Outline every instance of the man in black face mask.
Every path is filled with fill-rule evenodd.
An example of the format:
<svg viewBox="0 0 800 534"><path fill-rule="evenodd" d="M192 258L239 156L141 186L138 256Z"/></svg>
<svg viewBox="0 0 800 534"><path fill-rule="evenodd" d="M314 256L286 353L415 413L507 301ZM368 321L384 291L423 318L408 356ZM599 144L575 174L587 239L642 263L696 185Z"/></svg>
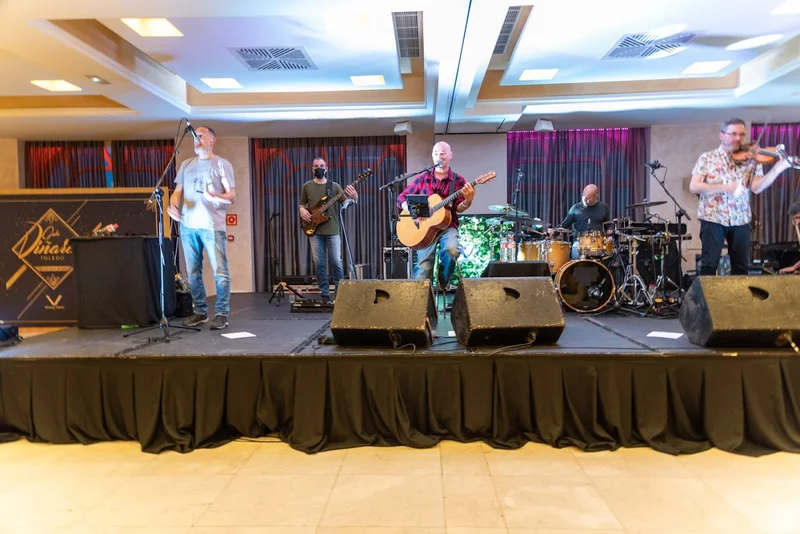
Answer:
<svg viewBox="0 0 800 534"><path fill-rule="evenodd" d="M338 288L339 281L343 276L343 270L341 254L341 248L340 229L336 207L332 205L329 209L331 216L329 220L319 225L314 234L310 236L312 254L316 275L323 300L331 302L330 288L330 281ZM330 198L339 194L342 190L341 185L327 181L327 165L325 159L317 158L312 162L313 179L303 184L299 208L301 219L307 222L311 221L311 213L308 209L318 205L323 198ZM359 197L353 185L348 185L345 189L345 194L356 201ZM329 281L327 265L330 260L332 270L332 280ZM346 202L344 195L338 202Z"/></svg>

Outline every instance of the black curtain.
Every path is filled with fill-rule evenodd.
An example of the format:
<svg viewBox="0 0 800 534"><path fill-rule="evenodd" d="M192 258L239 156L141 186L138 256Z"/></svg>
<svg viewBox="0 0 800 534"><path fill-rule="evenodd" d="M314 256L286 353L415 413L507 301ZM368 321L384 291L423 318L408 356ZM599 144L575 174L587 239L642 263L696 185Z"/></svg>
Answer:
<svg viewBox="0 0 800 534"><path fill-rule="evenodd" d="M311 168L314 158L321 157L328 163L328 178L344 187L353 182L358 174L368 167L375 173L362 184L358 185L359 203L346 211L344 219L355 263L369 264L374 277L382 270L382 248L387 245L390 212L387 191L377 192L380 185L405 172L406 164L406 138L399 136L378 136L372 137L252 139L252 186L254 253L257 291L271 291L277 275L276 260L280 257L284 275L311 275L313 271L309 240L299 226L299 202L302 185L312 177ZM343 241L343 259L347 275L348 255ZM274 244L270 242L270 233L275 236Z"/></svg>
<svg viewBox="0 0 800 534"><path fill-rule="evenodd" d="M170 159L175 147L173 139L167 140L141 140L111 141L114 183L115 187L154 187ZM173 161L166 175L164 184L172 190L176 173L176 168Z"/></svg>
<svg viewBox="0 0 800 534"><path fill-rule="evenodd" d="M642 200L645 196L647 175L644 165L647 157L648 135L645 128L609 128L596 129L565 130L550 132L513 131L508 133L508 202L511 202L518 167L522 174L520 189L520 208L556 226L562 221L573 204L580 201L583 188L592 183L599 187L600 200L609 205L613 217L633 215L625 210L626 206Z"/></svg>
<svg viewBox="0 0 800 534"><path fill-rule="evenodd" d="M25 146L25 178L26 188L65 188L69 187L80 188L106 187L104 152L104 143L100 141L26 141Z"/></svg>

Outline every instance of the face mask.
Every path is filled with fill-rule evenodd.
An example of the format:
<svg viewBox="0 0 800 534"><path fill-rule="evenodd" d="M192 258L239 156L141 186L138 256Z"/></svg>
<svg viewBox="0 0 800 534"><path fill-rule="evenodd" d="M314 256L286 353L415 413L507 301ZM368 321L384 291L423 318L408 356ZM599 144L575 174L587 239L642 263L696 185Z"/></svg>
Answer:
<svg viewBox="0 0 800 534"><path fill-rule="evenodd" d="M325 175L326 169L317 167L319 168L314 169L314 177L318 179L322 179Z"/></svg>

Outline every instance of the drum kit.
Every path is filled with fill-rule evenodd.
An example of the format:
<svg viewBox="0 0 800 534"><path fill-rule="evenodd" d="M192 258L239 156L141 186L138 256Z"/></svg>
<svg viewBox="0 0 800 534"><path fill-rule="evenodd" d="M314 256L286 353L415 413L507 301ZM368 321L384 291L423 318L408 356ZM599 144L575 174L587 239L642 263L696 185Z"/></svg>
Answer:
<svg viewBox="0 0 800 534"><path fill-rule="evenodd" d="M565 306L578 313L595 313L621 309L644 315L650 312L659 313L680 304L681 289L678 271L670 270L668 263L680 262L675 245L677 239L690 239L685 226L662 222L649 222L658 216L649 215L648 208L667 203L663 201L645 202L626 206L627 210L645 208L644 221L639 222L626 218L605 223L605 232L591 231L576 235L578 259L570 259L572 244L570 240L571 231L563 228L555 228L510 205L490 205L489 210L503 215L488 220L491 229L506 233L511 225L519 225L520 233L518 259L522 261L543 261L548 263L557 293Z"/></svg>

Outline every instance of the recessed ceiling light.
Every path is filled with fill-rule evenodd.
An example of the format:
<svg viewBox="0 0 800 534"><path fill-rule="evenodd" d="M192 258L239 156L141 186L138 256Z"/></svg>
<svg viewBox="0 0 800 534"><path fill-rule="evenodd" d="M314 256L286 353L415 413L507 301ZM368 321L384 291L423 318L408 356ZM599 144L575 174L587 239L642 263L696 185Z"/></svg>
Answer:
<svg viewBox="0 0 800 534"><path fill-rule="evenodd" d="M678 47L671 49L663 49L656 52L647 57L647 59L660 59L674 55L679 53L685 50L685 47Z"/></svg>
<svg viewBox="0 0 800 534"><path fill-rule="evenodd" d="M658 28L653 30L647 34L657 39L664 39L671 36L675 35L683 31L687 28L687 25L682 23L678 24L674 24Z"/></svg>
<svg viewBox="0 0 800 534"><path fill-rule="evenodd" d="M697 62L691 65L682 72L684 74L709 74L718 72L731 64L731 61L706 61L704 62Z"/></svg>
<svg viewBox="0 0 800 534"><path fill-rule="evenodd" d="M363 75L361 76L350 76L351 81L353 85L360 86L372 86L385 85L385 79L383 75Z"/></svg>
<svg viewBox="0 0 800 534"><path fill-rule="evenodd" d="M233 78L201 78L201 81L211 88L216 89L237 89L242 88L241 84L237 80Z"/></svg>
<svg viewBox="0 0 800 534"><path fill-rule="evenodd" d="M525 69L519 77L519 81L529 81L550 80L554 78L559 69Z"/></svg>
<svg viewBox="0 0 800 534"><path fill-rule="evenodd" d="M776 42L784 36L780 34L771 34L743 40L732 44L726 47L726 50L733 51L745 50L759 47Z"/></svg>
<svg viewBox="0 0 800 534"><path fill-rule="evenodd" d="M94 75L86 75L85 77L87 78L94 83L99 84L106 85L110 83L106 80L98 76Z"/></svg>
<svg viewBox="0 0 800 534"><path fill-rule="evenodd" d="M55 92L79 92L83 90L81 88L71 83L64 80L31 80L32 84L48 91Z"/></svg>
<svg viewBox="0 0 800 534"><path fill-rule="evenodd" d="M180 37L184 35L170 22L164 18L122 18L121 21L142 37Z"/></svg>
<svg viewBox="0 0 800 534"><path fill-rule="evenodd" d="M781 4L771 11L771 14L776 15L785 15L800 14L800 0L787 0Z"/></svg>

